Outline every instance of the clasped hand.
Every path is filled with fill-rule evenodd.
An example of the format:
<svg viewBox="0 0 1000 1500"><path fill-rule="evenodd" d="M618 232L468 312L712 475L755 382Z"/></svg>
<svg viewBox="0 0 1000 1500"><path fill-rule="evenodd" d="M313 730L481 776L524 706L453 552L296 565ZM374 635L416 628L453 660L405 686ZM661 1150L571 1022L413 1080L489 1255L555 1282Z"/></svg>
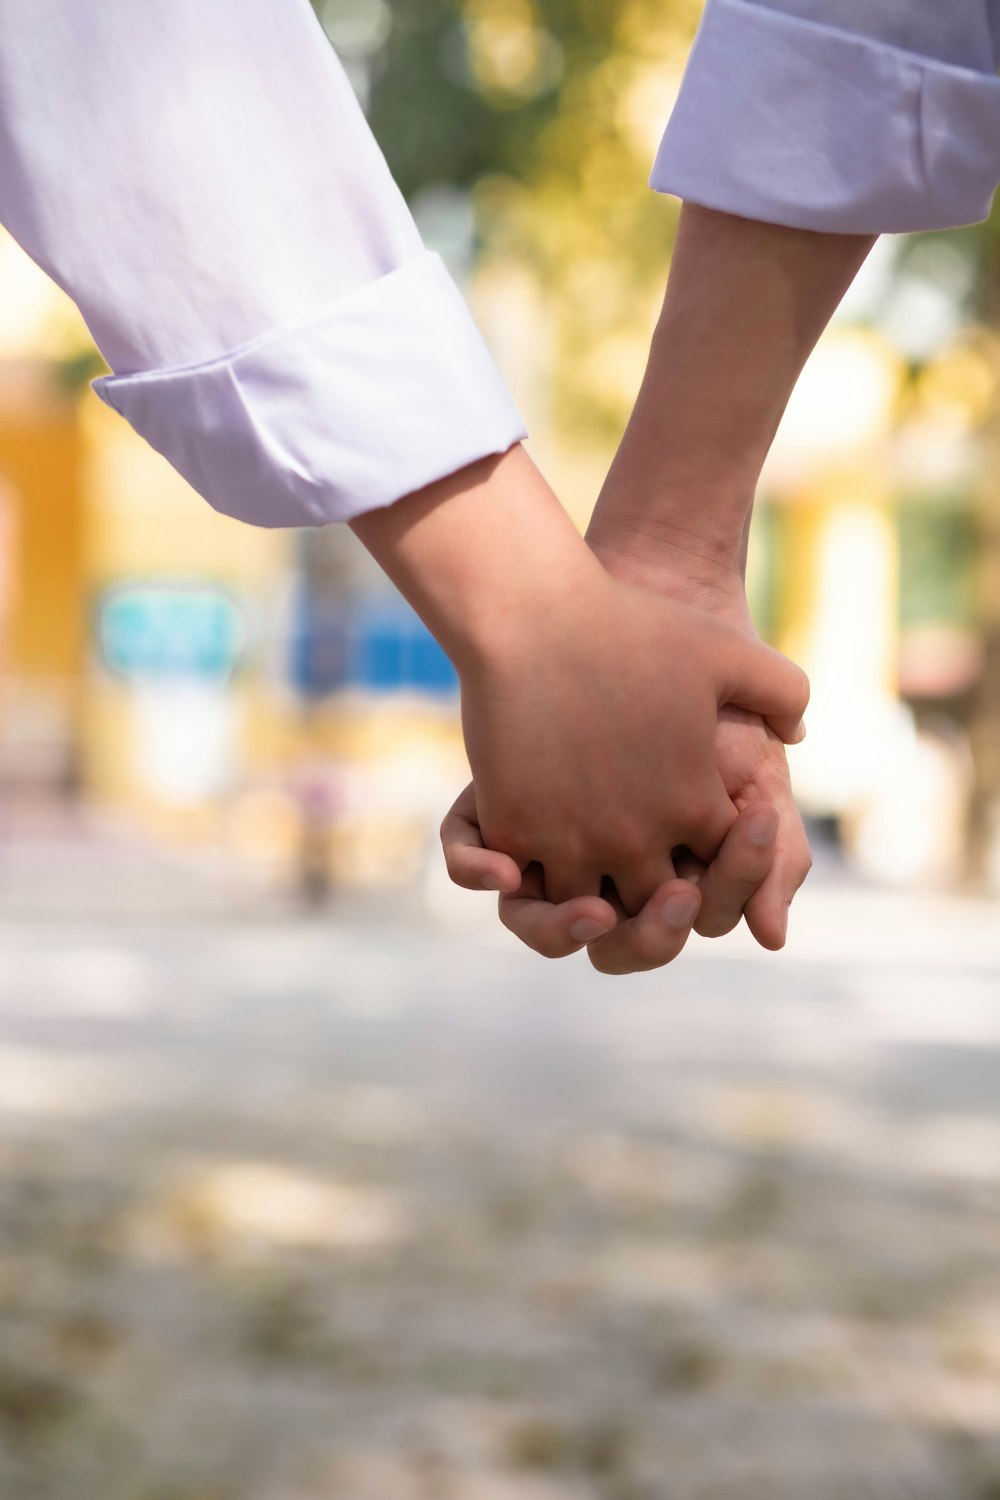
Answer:
<svg viewBox="0 0 1000 1500"><path fill-rule="evenodd" d="M809 685L800 669L739 626L711 612L614 578L589 555L595 566L572 572L531 621L503 622L502 645L463 677L463 722L473 778L441 829L450 872L457 884L501 892L501 917L527 944L551 957L588 947L595 966L609 973L657 966L677 956L694 922L710 936L730 930L744 913L765 946L782 946L787 899L766 888L778 854L779 830L799 846L784 767L783 744L799 740Z"/></svg>

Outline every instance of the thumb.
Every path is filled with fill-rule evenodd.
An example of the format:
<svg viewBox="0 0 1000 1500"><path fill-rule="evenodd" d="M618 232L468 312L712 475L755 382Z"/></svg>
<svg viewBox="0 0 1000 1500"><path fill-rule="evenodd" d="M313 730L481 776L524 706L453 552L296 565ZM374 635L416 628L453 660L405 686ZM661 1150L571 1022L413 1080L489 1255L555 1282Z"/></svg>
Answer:
<svg viewBox="0 0 1000 1500"><path fill-rule="evenodd" d="M786 745L799 743L805 736L803 716L808 705L810 693L809 681L804 671L781 653L731 627L726 627L726 638L719 643L720 654L717 681L719 707L730 705L761 715Z"/></svg>

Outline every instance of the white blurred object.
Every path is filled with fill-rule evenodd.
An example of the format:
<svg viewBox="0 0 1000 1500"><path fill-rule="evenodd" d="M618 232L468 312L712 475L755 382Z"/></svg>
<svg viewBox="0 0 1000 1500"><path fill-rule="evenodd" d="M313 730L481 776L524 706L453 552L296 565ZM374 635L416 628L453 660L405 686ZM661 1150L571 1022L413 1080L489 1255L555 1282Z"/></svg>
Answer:
<svg viewBox="0 0 1000 1500"><path fill-rule="evenodd" d="M166 804L180 806L198 803L224 792L231 784L238 740L239 717L237 704L229 684L183 678L141 680L133 689L133 762L138 782Z"/></svg>
<svg viewBox="0 0 1000 1500"><path fill-rule="evenodd" d="M877 880L900 885L924 885L939 890L953 887L963 873L965 829L972 786L972 764L967 742L957 727L943 720L937 725L915 730L906 742L899 742L892 763L883 765L881 778L870 799L845 821L845 842L859 867Z"/></svg>
<svg viewBox="0 0 1000 1500"><path fill-rule="evenodd" d="M476 247L476 224L474 207L469 193L446 183L427 184L415 194L410 206L416 223L426 246L442 256L451 274L461 283L467 281L473 269Z"/></svg>
<svg viewBox="0 0 1000 1500"><path fill-rule="evenodd" d="M883 236L877 241L842 300L832 320L835 325L855 325L868 323L877 318L890 296L898 273L897 268L900 241L895 236Z"/></svg>
<svg viewBox="0 0 1000 1500"><path fill-rule="evenodd" d="M795 794L802 807L812 815L844 817L879 795L880 788L893 779L909 761L914 731L912 716L907 708L888 696L862 690L851 693L815 691L807 716L808 737L790 756Z"/></svg>
<svg viewBox="0 0 1000 1500"><path fill-rule="evenodd" d="M482 937L504 934L497 917L498 898L494 893L470 891L456 885L450 880L440 847L436 839L428 848L421 883L421 907L428 920L439 930L458 933L467 932ZM447 807L441 807L441 817L447 811Z"/></svg>
<svg viewBox="0 0 1000 1500"><path fill-rule="evenodd" d="M885 508L867 497L846 494L824 512L813 536L808 613L789 651L804 666L812 681L812 700L807 714L808 738L791 756L796 790L805 807L817 814L844 814L873 795L887 773L905 752L913 733L911 717L895 696L898 650L895 602L898 565L893 530Z"/></svg>
<svg viewBox="0 0 1000 1500"><path fill-rule="evenodd" d="M392 27L392 14L387 0L325 0L319 11L320 21L327 36L340 53L351 57L368 56L378 51L388 38Z"/></svg>
<svg viewBox="0 0 1000 1500"><path fill-rule="evenodd" d="M923 362L931 359L953 340L963 324L966 304L975 286L975 266L973 258L948 239L937 236L910 244L906 254L898 254L896 271L883 302L875 311L875 322L895 349L910 362Z"/></svg>
<svg viewBox="0 0 1000 1500"><path fill-rule="evenodd" d="M900 366L887 343L876 334L862 329L835 326L824 335L806 365L792 395L763 472L763 486L794 498L794 491L827 466L855 461L889 434L900 382Z"/></svg>
<svg viewBox="0 0 1000 1500"><path fill-rule="evenodd" d="M921 277L914 276L903 279L891 301L882 320L882 328L892 345L909 360L922 361L930 358L956 336L961 326L962 308L948 289Z"/></svg>

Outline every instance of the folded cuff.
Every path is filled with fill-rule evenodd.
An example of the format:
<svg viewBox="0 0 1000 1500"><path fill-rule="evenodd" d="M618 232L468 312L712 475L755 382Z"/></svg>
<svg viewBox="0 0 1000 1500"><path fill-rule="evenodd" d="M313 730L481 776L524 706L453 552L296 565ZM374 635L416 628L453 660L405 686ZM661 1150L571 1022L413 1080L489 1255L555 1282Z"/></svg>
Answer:
<svg viewBox="0 0 1000 1500"><path fill-rule="evenodd" d="M987 216L1000 173L1000 78L916 55L877 41L798 18L746 0L710 0L650 178L651 187L735 215L807 229L866 234L942 229L980 220Z"/></svg>
<svg viewBox="0 0 1000 1500"><path fill-rule="evenodd" d="M524 424L462 298L438 256L427 253L316 312L307 322L274 330L212 360L181 367L97 379L93 388L218 511L256 525L275 527L310 526L345 520L388 504L487 455L503 452L526 435Z"/></svg>

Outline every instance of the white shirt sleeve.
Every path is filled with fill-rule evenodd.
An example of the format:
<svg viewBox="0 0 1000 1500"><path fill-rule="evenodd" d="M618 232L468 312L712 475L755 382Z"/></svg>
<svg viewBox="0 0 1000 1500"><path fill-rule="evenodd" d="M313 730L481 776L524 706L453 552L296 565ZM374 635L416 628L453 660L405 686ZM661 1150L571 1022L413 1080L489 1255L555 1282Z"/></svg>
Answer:
<svg viewBox="0 0 1000 1500"><path fill-rule="evenodd" d="M305 0L0 0L0 217L24 248L77 302L112 372L94 387L220 511L269 527L321 524L385 505L485 455L505 450L525 435L523 423L460 295L437 256L427 253L343 72Z"/></svg>
<svg viewBox="0 0 1000 1500"><path fill-rule="evenodd" d="M941 229L984 219L1000 176L1000 80L996 75L1000 35L1000 0L709 0L685 76L650 178L652 187L736 215L813 230L864 233Z"/></svg>

